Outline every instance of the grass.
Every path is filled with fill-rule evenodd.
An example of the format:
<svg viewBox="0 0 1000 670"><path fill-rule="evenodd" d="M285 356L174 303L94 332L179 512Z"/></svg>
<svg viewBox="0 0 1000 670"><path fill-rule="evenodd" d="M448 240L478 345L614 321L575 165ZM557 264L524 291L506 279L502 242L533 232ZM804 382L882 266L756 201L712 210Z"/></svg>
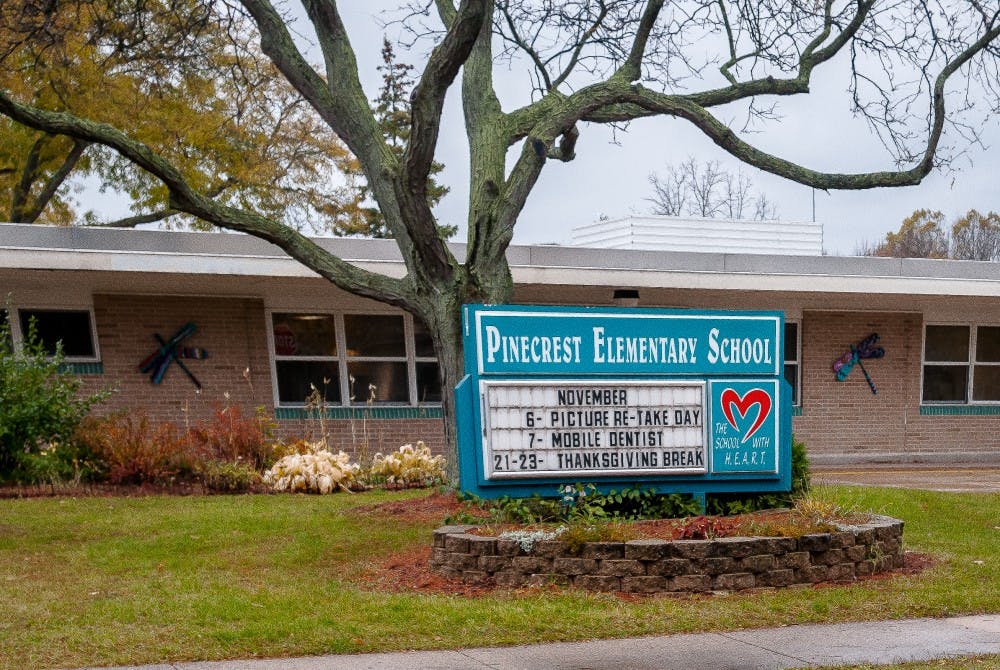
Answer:
<svg viewBox="0 0 1000 670"><path fill-rule="evenodd" d="M566 590L502 591L478 597L376 592L364 589L363 571L386 556L427 544L434 524L410 523L355 511L358 506L426 494L418 492L320 496L235 496L0 500L0 670L458 647L716 630L804 623L1000 612L1000 558L1000 496L993 494L952 494L884 489L821 487L816 496L841 505L904 518L907 549L932 553L941 563L919 575L837 586L702 597L658 597L625 601L614 596Z"/></svg>

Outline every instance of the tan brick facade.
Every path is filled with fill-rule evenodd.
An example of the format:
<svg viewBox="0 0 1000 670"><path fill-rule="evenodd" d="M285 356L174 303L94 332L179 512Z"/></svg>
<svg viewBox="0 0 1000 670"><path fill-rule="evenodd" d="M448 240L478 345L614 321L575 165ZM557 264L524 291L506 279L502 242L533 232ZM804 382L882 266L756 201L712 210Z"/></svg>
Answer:
<svg viewBox="0 0 1000 670"><path fill-rule="evenodd" d="M917 313L806 311L801 316L801 414L793 419L794 433L805 442L814 461L821 463L854 462L940 462L951 454L960 460L996 459L1000 453L1000 417L993 415L922 416L920 412L921 351L923 318ZM115 388L115 393L101 411L142 411L152 419L192 425L211 416L214 406L238 405L248 414L261 405L273 416L274 407L264 305L257 299L95 294L94 310L104 375L84 377L89 388ZM322 423L332 446L354 453L384 452L421 439L439 454L445 446L439 418L430 417L378 418L378 407L348 412L340 407L338 416L353 414L352 418L328 418ZM157 347L154 332L166 338L190 320L199 330L183 344L207 349L208 359L183 361L204 385L201 393L174 363L159 386L138 371L137 364ZM843 382L837 381L830 366L854 343L877 331L887 356L865 363L879 392L873 396L859 367ZM316 439L323 433L318 418L280 418L276 435L283 439Z"/></svg>
<svg viewBox="0 0 1000 670"><path fill-rule="evenodd" d="M115 393L103 409L110 411L125 409L144 411L151 419L196 422L210 417L215 406L234 405L251 412L255 406L271 406L271 387L262 302L250 299L129 295L94 295L94 311L104 376L86 378L90 387L111 387ZM181 346L202 347L209 353L205 360L181 360L203 385L201 393L174 362L159 384L155 385L138 368L139 363L159 347L154 334L167 339L188 322L193 322L198 330Z"/></svg>
<svg viewBox="0 0 1000 670"><path fill-rule="evenodd" d="M868 456L877 453L898 453L921 449L907 433L908 424L918 417L919 405L921 321L919 315L823 312L806 312L802 322L802 415L794 419L794 432L807 443L811 454L863 455ZM879 392L872 394L861 370L857 365L844 382L838 381L832 369L832 363L849 350L851 346L876 331L887 354L883 358L863 362Z"/></svg>
<svg viewBox="0 0 1000 670"><path fill-rule="evenodd" d="M802 324L802 415L793 420L795 434L805 441L814 460L871 461L946 462L951 456L960 462L1000 458L1000 415L921 415L921 395L923 320L921 314L907 313L804 312ZM856 367L844 382L836 381L831 364L854 343L876 331L886 352L885 358L863 362L877 387L877 395L872 394L861 370Z"/></svg>
<svg viewBox="0 0 1000 670"><path fill-rule="evenodd" d="M143 412L154 421L171 421L181 426L194 425L211 417L215 407L238 406L249 416L261 405L273 416L274 407L264 305L258 299L97 294L93 299L103 375L84 375L87 389L111 388L115 393L97 411L105 414L118 411ZM444 448L440 419L371 419L372 410L360 409L358 418L325 420L323 424L330 445L351 452L386 452L421 439L439 454ZM196 324L197 332L183 342L183 346L202 347L209 353L205 360L181 360L203 385L201 392L174 362L158 386L138 370L138 364L157 348L155 333L166 339L188 322ZM284 439L316 439L323 433L318 418L278 420L277 437Z"/></svg>

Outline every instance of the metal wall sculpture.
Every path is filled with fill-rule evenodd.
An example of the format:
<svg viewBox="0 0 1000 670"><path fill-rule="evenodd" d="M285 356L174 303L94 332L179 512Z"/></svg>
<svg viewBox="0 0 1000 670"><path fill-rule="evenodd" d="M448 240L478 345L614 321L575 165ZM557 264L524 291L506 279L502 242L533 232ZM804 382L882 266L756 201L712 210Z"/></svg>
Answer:
<svg viewBox="0 0 1000 670"><path fill-rule="evenodd" d="M885 354L884 348L877 345L880 336L876 333L872 333L856 345L852 344L849 351L835 361L832 367L838 381L845 381L856 364L862 371L872 393L877 395L877 389L870 375L862 363L862 359L875 359L882 358Z"/></svg>

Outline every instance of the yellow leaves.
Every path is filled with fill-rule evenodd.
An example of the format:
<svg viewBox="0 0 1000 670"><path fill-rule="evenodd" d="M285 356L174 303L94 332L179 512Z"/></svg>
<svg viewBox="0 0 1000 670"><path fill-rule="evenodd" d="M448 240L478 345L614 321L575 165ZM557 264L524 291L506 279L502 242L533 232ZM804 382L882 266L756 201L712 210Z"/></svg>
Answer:
<svg viewBox="0 0 1000 670"><path fill-rule="evenodd" d="M444 469L445 459L441 456L432 456L430 450L422 441L418 441L415 447L409 444L401 446L396 452L385 455L379 453L375 455L371 471L372 477L385 478L386 483L405 486L413 484L426 485L431 485L445 480L446 474Z"/></svg>
<svg viewBox="0 0 1000 670"><path fill-rule="evenodd" d="M326 222L357 213L357 199L330 176L351 168L355 161L340 141L259 50L257 35L246 25L210 5L192 0L154 0L134 6L103 0L53 4L48 14L26 20L21 13L28 3L2 3L0 10L0 87L17 98L49 110L62 111L112 125L149 146L175 166L195 188L227 204L246 208L287 223ZM87 154L99 159L79 165L77 174L94 173L103 183L131 196L136 214L166 208L167 191L149 175L106 152L88 149ZM0 169L9 166L15 180L23 175L17 167L39 134L13 130L10 124L0 124ZM62 164L66 151L43 160L33 188L35 195L43 189L39 185ZM0 184L0 199L9 194L8 179ZM67 189L61 190L62 204L69 204ZM14 142L19 131L26 139Z"/></svg>

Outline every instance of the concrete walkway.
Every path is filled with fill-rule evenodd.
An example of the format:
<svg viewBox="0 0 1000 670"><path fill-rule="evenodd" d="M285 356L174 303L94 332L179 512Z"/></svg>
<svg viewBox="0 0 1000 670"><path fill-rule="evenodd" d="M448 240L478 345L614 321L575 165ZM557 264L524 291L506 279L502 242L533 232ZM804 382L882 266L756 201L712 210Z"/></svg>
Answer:
<svg viewBox="0 0 1000 670"><path fill-rule="evenodd" d="M509 647L351 655L337 655L303 658L184 663L143 666L142 670L552 670L756 670L833 666L868 663L883 664L970 655L1000 655L1000 614L937 619L926 619L802 626L726 632Z"/></svg>

